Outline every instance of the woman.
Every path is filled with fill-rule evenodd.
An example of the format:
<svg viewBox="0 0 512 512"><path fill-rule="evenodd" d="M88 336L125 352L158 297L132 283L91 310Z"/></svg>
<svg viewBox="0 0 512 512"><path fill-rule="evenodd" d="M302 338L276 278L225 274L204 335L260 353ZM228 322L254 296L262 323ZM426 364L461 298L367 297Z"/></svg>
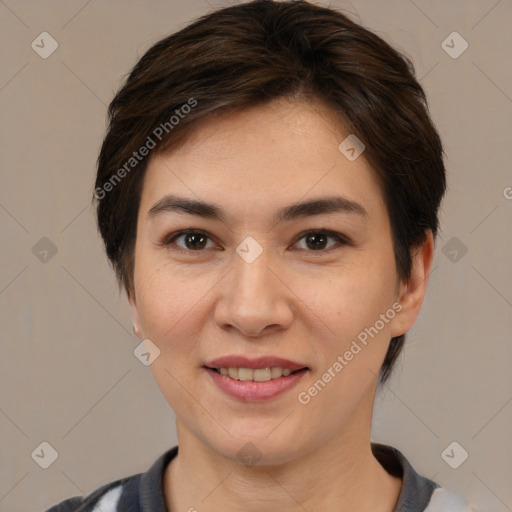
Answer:
<svg viewBox="0 0 512 512"><path fill-rule="evenodd" d="M141 58L109 107L110 124L100 153L95 192L99 228L120 285L125 289L133 315L134 332L143 342L139 351L176 416L178 445L163 454L147 472L107 484L85 497L70 498L49 511L293 511L297 510L448 511L469 510L459 498L418 474L398 450L370 442L373 401L379 383L387 379L419 311L426 291L438 225L438 209L446 187L441 140L430 119L423 90L414 77L411 63L381 39L336 11L300 1L277 3L259 0L216 11L156 44Z"/></svg>

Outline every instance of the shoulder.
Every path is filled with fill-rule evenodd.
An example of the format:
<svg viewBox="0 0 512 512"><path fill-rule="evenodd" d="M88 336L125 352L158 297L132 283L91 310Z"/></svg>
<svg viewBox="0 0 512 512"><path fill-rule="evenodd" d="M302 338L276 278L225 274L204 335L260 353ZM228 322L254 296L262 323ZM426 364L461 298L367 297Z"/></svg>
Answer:
<svg viewBox="0 0 512 512"><path fill-rule="evenodd" d="M398 450L390 446L372 443L372 452L379 462L389 473L402 479L402 488L394 512L478 512L472 508L458 495L442 487L435 482L417 473L404 455Z"/></svg>
<svg viewBox="0 0 512 512"><path fill-rule="evenodd" d="M143 510L165 510L164 493L162 483L165 468L176 455L179 447L175 446L161 455L145 473L140 473L114 481L100 487L88 495L71 497L49 508L44 512L127 512L139 512Z"/></svg>
<svg viewBox="0 0 512 512"><path fill-rule="evenodd" d="M457 494L439 486L433 493L425 512L478 512L475 508L471 507Z"/></svg>
<svg viewBox="0 0 512 512"><path fill-rule="evenodd" d="M94 512L98 511L105 512L117 512L119 500L124 490L130 487L141 475L134 475L134 476L118 480L102 486L86 496L78 496L67 499L49 508L44 512Z"/></svg>

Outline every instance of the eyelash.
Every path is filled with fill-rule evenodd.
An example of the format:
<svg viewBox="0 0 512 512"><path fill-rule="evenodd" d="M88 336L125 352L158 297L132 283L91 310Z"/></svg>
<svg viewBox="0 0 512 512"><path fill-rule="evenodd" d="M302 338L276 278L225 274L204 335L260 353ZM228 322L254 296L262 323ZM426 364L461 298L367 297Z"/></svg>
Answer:
<svg viewBox="0 0 512 512"><path fill-rule="evenodd" d="M308 235L313 234L320 234L334 239L341 245L350 245L351 243L349 239L340 233L325 229L318 229L314 230L309 230L299 234L293 244L294 245L303 239ZM211 241L212 239L207 232L196 229L186 229L164 236L158 245L162 246L169 247L179 238L185 235L193 234L198 235L202 235L206 237ZM173 249L183 253L196 253L205 252L207 249L200 249L196 250L190 249L185 249L176 245ZM315 250L301 249L313 254L318 253L320 254L325 253L336 247L336 245L323 249Z"/></svg>

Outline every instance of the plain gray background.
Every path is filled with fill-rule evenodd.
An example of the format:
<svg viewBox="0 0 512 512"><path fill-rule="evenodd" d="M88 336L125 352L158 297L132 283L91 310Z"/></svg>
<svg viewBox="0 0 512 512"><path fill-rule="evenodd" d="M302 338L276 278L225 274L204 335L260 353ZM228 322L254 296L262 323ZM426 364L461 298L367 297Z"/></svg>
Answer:
<svg viewBox="0 0 512 512"><path fill-rule="evenodd" d="M125 75L149 46L212 9L236 3L209 0L51 1L7 0L0 2L0 51L1 162L0 224L3 232L0 266L0 307L2 318L0 421L2 452L0 459L0 511L37 512L70 496L87 493L109 481L146 470L163 451L176 444L174 417L147 368L132 354L139 341L131 335L131 321L125 296L120 297L96 230L91 203L96 159L105 128L106 108ZM444 139L449 188L441 213L442 226L427 299L393 378L380 392L376 404L373 440L396 446L410 459L417 471L458 492L483 511L512 511L512 385L510 333L512 329L512 127L512 2L508 0L437 1L419 0L331 1L410 56L428 96L434 121ZM50 444L59 456L46 470L36 462L42 441ZM48 32L59 46L49 57L40 57L51 49L51 40L41 32ZM447 462L460 463L466 451L469 457L455 470Z"/></svg>

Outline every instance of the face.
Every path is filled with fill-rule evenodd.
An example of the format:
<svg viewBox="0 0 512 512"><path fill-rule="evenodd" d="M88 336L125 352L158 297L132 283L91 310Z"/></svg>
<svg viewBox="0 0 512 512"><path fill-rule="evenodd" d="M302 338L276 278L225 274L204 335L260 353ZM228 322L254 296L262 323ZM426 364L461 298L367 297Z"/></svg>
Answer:
<svg viewBox="0 0 512 512"><path fill-rule="evenodd" d="M413 322L418 311L402 303L406 288L397 278L389 219L376 177L363 155L350 162L338 147L348 135L325 105L294 103L281 100L243 112L213 118L200 125L185 145L169 154L155 156L149 163L142 190L135 247L134 290L129 297L137 333L158 347L160 354L149 367L163 395L177 416L178 432L190 436L217 453L234 460L245 443L252 442L261 453L261 463L283 463L311 451L325 443L369 432L376 380L391 338L404 333ZM237 378L271 381L255 382L237 381L236 369L226 376L206 367L247 368L253 366L261 371L240 370ZM280 377L278 367L300 370ZM177 199L207 203L208 207L181 203ZM232 361L214 362L223 356L234 356Z"/></svg>

